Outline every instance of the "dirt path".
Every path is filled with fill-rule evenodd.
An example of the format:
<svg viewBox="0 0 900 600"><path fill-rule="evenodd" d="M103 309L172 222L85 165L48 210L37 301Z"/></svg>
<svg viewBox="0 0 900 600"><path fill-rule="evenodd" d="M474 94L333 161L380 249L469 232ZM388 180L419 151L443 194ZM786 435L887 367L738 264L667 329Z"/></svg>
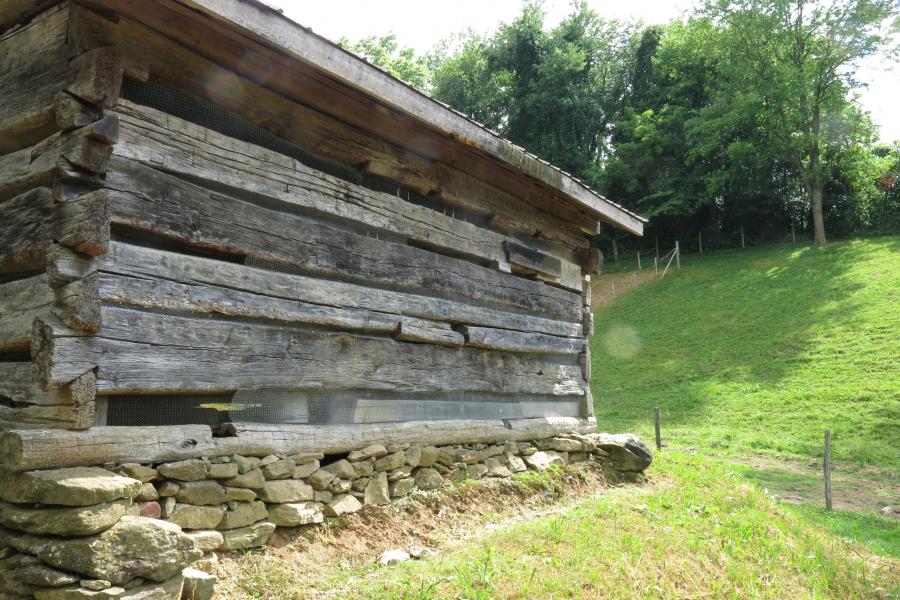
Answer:
<svg viewBox="0 0 900 600"><path fill-rule="evenodd" d="M593 277L591 288L591 307L595 311L613 304L618 296L629 292L638 287L656 281L651 264L651 269L633 273L629 272L609 273Z"/></svg>

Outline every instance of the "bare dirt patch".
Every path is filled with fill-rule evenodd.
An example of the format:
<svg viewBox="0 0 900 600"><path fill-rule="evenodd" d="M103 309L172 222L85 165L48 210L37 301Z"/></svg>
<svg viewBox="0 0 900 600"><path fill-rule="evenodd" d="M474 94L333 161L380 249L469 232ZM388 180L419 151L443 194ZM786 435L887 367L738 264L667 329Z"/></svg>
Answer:
<svg viewBox="0 0 900 600"><path fill-rule="evenodd" d="M651 268L636 272L625 272L609 273L593 277L591 285L591 308L595 311L610 305L621 295L629 292L643 285L655 282L655 275L651 264Z"/></svg>
<svg viewBox="0 0 900 600"><path fill-rule="evenodd" d="M810 462L765 456L752 456L739 461L753 469L747 476L785 502L820 506L824 504L824 487L821 461ZM862 513L876 513L886 506L900 507L900 483L895 474L873 467L861 467L839 464L834 466L832 473L832 491L834 508ZM900 515L896 512L889 516L900 520Z"/></svg>

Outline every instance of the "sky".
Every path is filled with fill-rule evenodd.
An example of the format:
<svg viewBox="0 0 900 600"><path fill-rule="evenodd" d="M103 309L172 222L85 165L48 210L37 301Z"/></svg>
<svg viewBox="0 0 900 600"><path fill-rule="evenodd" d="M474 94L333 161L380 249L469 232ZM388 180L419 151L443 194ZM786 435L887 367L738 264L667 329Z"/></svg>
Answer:
<svg viewBox="0 0 900 600"><path fill-rule="evenodd" d="M400 45L413 48L420 52L426 52L437 42L453 34L470 28L479 33L494 31L499 23L512 21L520 11L522 0L452 0L448 1L422 0L264 0L267 4L282 9L285 15L325 37L335 41L345 37L352 41L371 35L381 36L394 32ZM872 57L865 60L857 74L857 80L868 85L858 90L860 103L879 127L882 141L889 142L900 139L900 112L896 109L900 93L900 67L880 57ZM696 3L692 0L630 0L626 2L607 0L588 0L591 7L604 18L639 19L649 24L660 24L679 17ZM557 24L570 10L570 0L545 0L548 27Z"/></svg>

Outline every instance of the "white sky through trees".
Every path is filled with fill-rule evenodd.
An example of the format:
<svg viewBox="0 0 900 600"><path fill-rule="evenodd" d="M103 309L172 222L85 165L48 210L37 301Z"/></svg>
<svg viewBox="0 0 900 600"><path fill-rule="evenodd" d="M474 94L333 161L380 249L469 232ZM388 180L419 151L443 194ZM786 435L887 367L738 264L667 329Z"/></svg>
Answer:
<svg viewBox="0 0 900 600"><path fill-rule="evenodd" d="M334 41L344 37L354 41L370 35L382 36L394 32L400 44L424 53L440 40L470 28L480 34L494 31L499 23L512 21L521 11L521 0L453 0L449 2L432 0L264 0L270 5L283 9L286 16ZM868 85L858 90L860 103L880 128L881 139L886 142L900 140L900 68L883 57L871 57L862 64L856 79ZM629 0L625 2L605 0L589 0L589 5L604 18L640 19L649 24L664 23L681 15L696 3L691 0L669 2L662 0ZM547 22L552 27L572 9L569 0L546 0Z"/></svg>

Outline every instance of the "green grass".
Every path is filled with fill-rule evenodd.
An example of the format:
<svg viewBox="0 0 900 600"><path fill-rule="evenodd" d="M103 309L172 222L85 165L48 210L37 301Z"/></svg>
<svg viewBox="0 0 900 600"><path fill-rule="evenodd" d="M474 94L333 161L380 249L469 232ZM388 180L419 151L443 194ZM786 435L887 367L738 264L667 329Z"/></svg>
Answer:
<svg viewBox="0 0 900 600"><path fill-rule="evenodd" d="M650 489L626 486L586 500L566 512L503 528L461 545L435 559L386 567L372 566L336 596L373 599L492 598L876 598L900 597L897 564L872 568L853 545L827 534L803 514L778 504L754 486L748 485L730 466L681 452L663 453L652 468L658 483Z"/></svg>
<svg viewBox="0 0 900 600"><path fill-rule="evenodd" d="M785 504L789 510L795 511L809 521L816 522L834 535L846 540L862 544L870 551L876 554L900 559L900 521L874 515L835 510L829 511L819 507Z"/></svg>
<svg viewBox="0 0 900 600"><path fill-rule="evenodd" d="M616 303L596 314L597 332L592 341L593 389L601 431L631 431L652 439L652 406L661 407L663 432L667 444L728 456L764 454L810 459L821 458L824 429L833 430L833 454L837 462L876 466L898 477L900 466L900 236L832 243L823 249L789 245L684 256L682 271L618 297Z"/></svg>

